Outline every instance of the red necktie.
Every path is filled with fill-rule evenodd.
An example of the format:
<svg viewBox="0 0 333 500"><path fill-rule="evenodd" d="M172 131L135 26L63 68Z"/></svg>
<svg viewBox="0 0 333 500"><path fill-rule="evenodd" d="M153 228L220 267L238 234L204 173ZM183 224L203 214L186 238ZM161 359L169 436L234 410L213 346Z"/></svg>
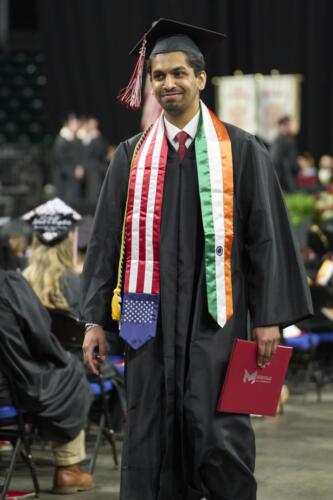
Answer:
<svg viewBox="0 0 333 500"><path fill-rule="evenodd" d="M185 131L181 131L175 136L175 140L178 142L179 146L178 151L178 155L180 160L183 160L187 150L185 143L189 136Z"/></svg>

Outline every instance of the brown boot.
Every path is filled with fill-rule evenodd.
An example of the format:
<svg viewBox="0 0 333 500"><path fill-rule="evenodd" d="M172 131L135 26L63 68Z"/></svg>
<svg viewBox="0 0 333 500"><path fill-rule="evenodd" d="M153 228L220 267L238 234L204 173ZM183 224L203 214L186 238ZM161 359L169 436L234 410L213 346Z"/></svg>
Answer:
<svg viewBox="0 0 333 500"><path fill-rule="evenodd" d="M94 487L94 481L92 475L86 473L82 473L78 465L68 465L70 466L56 467L55 469L53 487L53 493L60 494L70 494L75 493L79 491L84 491L89 490Z"/></svg>

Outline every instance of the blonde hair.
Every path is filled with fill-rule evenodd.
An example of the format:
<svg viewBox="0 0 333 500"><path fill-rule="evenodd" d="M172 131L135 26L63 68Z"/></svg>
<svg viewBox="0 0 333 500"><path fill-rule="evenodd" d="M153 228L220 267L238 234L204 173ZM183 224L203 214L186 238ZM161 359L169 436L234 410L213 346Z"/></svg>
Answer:
<svg viewBox="0 0 333 500"><path fill-rule="evenodd" d="M74 272L73 255L73 236L71 232L68 237L60 243L53 246L47 246L43 244L34 236L31 256L29 260L29 266L24 270L23 275L31 285L36 294L44 306L48 308L53 308L68 309L69 305L63 294L61 287L60 278L66 270Z"/></svg>

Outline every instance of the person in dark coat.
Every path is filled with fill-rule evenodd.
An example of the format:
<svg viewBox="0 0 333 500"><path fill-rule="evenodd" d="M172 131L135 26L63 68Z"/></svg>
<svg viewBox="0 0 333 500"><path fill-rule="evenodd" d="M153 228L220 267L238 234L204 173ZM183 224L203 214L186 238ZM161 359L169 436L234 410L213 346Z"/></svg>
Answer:
<svg viewBox="0 0 333 500"><path fill-rule="evenodd" d="M22 411L31 413L41 436L46 440L51 441L55 467L53 490L58 493L65 493L88 490L93 486L92 476L81 471L78 464L85 458L84 429L92 400L83 365L70 354L63 349L51 332L51 322L50 317L25 279L16 271L5 271L0 269L0 405L12 405L11 394L8 379L13 385L18 403Z"/></svg>
<svg viewBox="0 0 333 500"><path fill-rule="evenodd" d="M57 190L57 195L63 199L68 203L72 204L76 204L83 200L83 184L85 176L85 169L80 163L82 154L80 141L77 137L77 133L80 123L76 116L71 115L65 121L54 142L52 154L53 156L55 182Z"/></svg>
<svg viewBox="0 0 333 500"><path fill-rule="evenodd" d="M146 51L153 92L164 112L149 131L121 142L109 168L100 196L82 278L82 316L87 324L83 349L86 362L94 372L105 354L105 329L119 330L117 322L111 320L111 298L113 319L120 321L120 335L126 342L126 374L128 413L123 451L120 500L133 500L254 500L256 496L254 435L248 415L216 412L216 408L235 338L253 338L258 344L258 365L264 367L272 358L280 338L279 328L308 316L313 311L300 256L296 249L281 191L267 151L253 136L234 126L222 123L199 99L207 81L202 51L212 50L222 35L168 20L158 20L134 50L140 54L139 67ZM137 74L131 80L135 93L129 87L121 96L128 105L137 106ZM94 349L99 349L100 357L94 357Z"/></svg>
<svg viewBox="0 0 333 500"><path fill-rule="evenodd" d="M291 119L288 115L281 117L278 121L278 135L271 146L270 153L282 190L288 193L293 193L297 191L297 176L300 170L297 159L298 157L298 151L296 145L295 136L291 128Z"/></svg>
<svg viewBox="0 0 333 500"><path fill-rule="evenodd" d="M107 145L99 129L99 123L97 119L92 117L87 117L83 122L78 132L78 138L81 143L81 163L85 170L85 177L84 196L85 202L95 209L98 197L107 165L106 161L107 151Z"/></svg>

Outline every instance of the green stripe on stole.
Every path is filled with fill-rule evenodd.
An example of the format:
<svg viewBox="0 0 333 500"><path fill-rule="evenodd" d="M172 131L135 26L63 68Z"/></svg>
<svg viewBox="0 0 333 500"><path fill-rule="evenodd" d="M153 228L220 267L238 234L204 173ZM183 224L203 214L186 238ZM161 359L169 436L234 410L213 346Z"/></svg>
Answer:
<svg viewBox="0 0 333 500"><path fill-rule="evenodd" d="M207 140L205 134L202 115L201 114L199 123L198 130L195 140L195 147L197 168L202 217L205 239L205 263L208 306L209 311L213 318L217 318L217 305L216 282L215 251L215 235L213 217L211 190L211 184L207 145Z"/></svg>

